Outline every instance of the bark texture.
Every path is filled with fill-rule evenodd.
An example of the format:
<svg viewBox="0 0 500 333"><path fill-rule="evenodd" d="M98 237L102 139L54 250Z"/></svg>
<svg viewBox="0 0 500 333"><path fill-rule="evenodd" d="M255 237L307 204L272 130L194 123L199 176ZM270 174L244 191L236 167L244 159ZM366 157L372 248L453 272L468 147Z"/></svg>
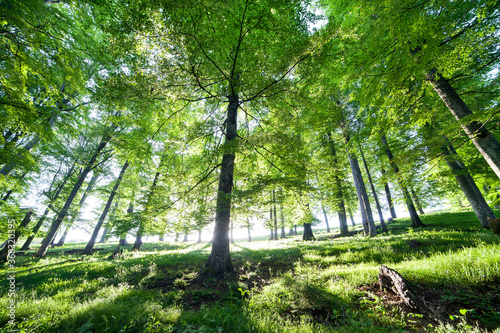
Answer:
<svg viewBox="0 0 500 333"><path fill-rule="evenodd" d="M38 257L44 257L50 244L55 236L63 220L66 216L72 203L84 181L87 176L94 167L98 157L101 152L107 145L111 139L111 134L107 132L103 137L96 150L81 172L77 181L67 199L63 207L60 212L55 219L47 235L44 239L36 255ZM112 130L116 129L116 125Z"/></svg>
<svg viewBox="0 0 500 333"><path fill-rule="evenodd" d="M121 182L126 171L129 165L129 161L126 161L123 166L113 188L108 199L104 209L96 225L89 241L83 251L83 255L90 255L92 252L99 233L102 226L112 204Z"/></svg>
<svg viewBox="0 0 500 333"><path fill-rule="evenodd" d="M309 223L304 223L303 228L304 226L303 239L305 241L316 240L316 239L313 234L312 227L313 226Z"/></svg>
<svg viewBox="0 0 500 333"><path fill-rule="evenodd" d="M23 219L13 234L8 234L10 235L3 248L0 252L0 262L4 262L8 260L9 252L13 252L17 243L23 232L30 222L31 221L31 217L33 213L32 209L29 210L25 215Z"/></svg>
<svg viewBox="0 0 500 333"><path fill-rule="evenodd" d="M227 273L232 272L234 268L231 259L229 246L230 244L228 235L230 222L231 194L233 186L234 163L235 157L235 148L237 140L237 112L239 105L238 95L234 92L229 98L227 110L225 143L226 151L223 155L219 180L217 197L215 223L211 253L206 266L208 276L220 277Z"/></svg>
<svg viewBox="0 0 500 333"><path fill-rule="evenodd" d="M368 178L369 181L376 206L378 212L382 230L384 232L388 232L388 230L384 220L381 208L372 178L366 160L362 151L361 147L360 146L360 151L362 159Z"/></svg>
<svg viewBox="0 0 500 333"><path fill-rule="evenodd" d="M443 101L453 115L460 123L464 131L499 178L500 178L500 143L481 122L475 121L467 122L466 118L474 114L471 110L445 78L434 68L428 73L427 78L432 85L434 89Z"/></svg>
<svg viewBox="0 0 500 333"><path fill-rule="evenodd" d="M385 181L384 186L386 197L390 211L390 212L392 219L396 219L397 217L392 199L392 198L389 186L387 182L386 183ZM382 175L384 176L386 172L384 171L386 170L382 169Z"/></svg>
<svg viewBox="0 0 500 333"><path fill-rule="evenodd" d="M465 166L461 161L460 158L449 141L446 141L450 146L444 145L440 149L445 156L445 160L448 166L451 170L455 178L470 204L481 224L483 228L490 229L488 218L493 219L496 218L492 210L487 203L484 197L477 186L473 178L467 170Z"/></svg>
<svg viewBox="0 0 500 333"><path fill-rule="evenodd" d="M385 135L381 137L384 147L384 149L396 176L398 182L402 190L405 201L410 215L411 221L411 226L415 228L416 227L426 227L421 221L419 216L416 210L410 195L406 186L405 185L403 180L400 174L399 168L397 164L394 159L394 157L388 145L387 140Z"/></svg>

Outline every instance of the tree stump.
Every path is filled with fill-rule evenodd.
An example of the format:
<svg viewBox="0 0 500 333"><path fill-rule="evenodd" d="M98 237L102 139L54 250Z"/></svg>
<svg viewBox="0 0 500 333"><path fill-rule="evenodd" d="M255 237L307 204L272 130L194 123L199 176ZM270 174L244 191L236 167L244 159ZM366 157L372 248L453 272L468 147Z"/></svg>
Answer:
<svg viewBox="0 0 500 333"><path fill-rule="evenodd" d="M391 269L384 265L381 265L380 269L380 273L378 274L379 280L379 284L382 290L391 290L400 297L405 304L412 309L420 311L423 313L428 312L424 303L417 296L414 290L409 284L399 273L392 269Z"/></svg>

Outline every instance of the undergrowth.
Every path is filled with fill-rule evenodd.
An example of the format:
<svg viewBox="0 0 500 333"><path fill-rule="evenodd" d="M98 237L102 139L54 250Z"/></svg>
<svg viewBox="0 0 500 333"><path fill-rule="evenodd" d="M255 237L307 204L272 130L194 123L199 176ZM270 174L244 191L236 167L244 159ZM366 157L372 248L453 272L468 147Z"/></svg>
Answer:
<svg viewBox="0 0 500 333"><path fill-rule="evenodd" d="M139 253L127 250L116 260L107 259L117 244L104 244L91 256L82 256L74 252L66 253L73 248L83 248L84 244L71 244L49 251L48 257L41 259L32 258L33 252L16 258L16 324L8 324L8 280L0 281L0 331L50 332L386 332L428 331L433 332L479 332L499 330L500 324L500 237L480 228L472 213L444 213L421 216L426 228L411 229L408 220L401 219L389 225L389 233L370 238L359 236L343 238L329 238L330 234L320 233L316 242L302 242L297 236L276 241L242 242L232 245L232 255L236 271L222 280L202 280L198 275L211 252L209 244L177 243L147 243ZM397 306L388 305L386 299L361 288L377 282L377 274L381 263L395 269L410 282L436 292L440 302L448 307L447 319L431 323L422 321L422 314L409 312ZM6 266L2 272L5 276L8 270Z"/></svg>

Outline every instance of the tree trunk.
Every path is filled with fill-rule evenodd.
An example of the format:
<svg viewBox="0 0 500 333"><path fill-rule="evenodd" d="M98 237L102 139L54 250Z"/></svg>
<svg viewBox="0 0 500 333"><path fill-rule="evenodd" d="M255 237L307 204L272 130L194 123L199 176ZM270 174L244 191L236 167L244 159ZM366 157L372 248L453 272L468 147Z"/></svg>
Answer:
<svg viewBox="0 0 500 333"><path fill-rule="evenodd" d="M129 161L126 161L123 166L112 190L109 197L104 209L96 225L89 241L83 251L83 255L91 255L100 230L108 213L109 209L110 209L123 177L125 172L129 165Z"/></svg>
<svg viewBox="0 0 500 333"><path fill-rule="evenodd" d="M297 229L297 225L294 225L293 228L294 229L293 233L295 236L298 235Z"/></svg>
<svg viewBox="0 0 500 333"><path fill-rule="evenodd" d="M230 255L228 231L230 222L231 199L231 195L233 184L233 180L235 153L235 149L237 137L237 112L239 105L238 95L234 92L229 97L229 101L227 109L227 113L225 137L225 141L224 145L226 149L223 155L219 180L216 209L215 224L211 254L206 265L208 276L220 277L229 272L234 270Z"/></svg>
<svg viewBox="0 0 500 333"><path fill-rule="evenodd" d="M248 238L248 242L251 242L252 241L251 234L251 228L249 219L247 217L247 224Z"/></svg>
<svg viewBox="0 0 500 333"><path fill-rule="evenodd" d="M78 179L60 212L57 216L52 225L47 235L43 241L36 255L34 256L40 257L44 257L50 244L58 230L63 220L66 216L72 203L89 172L91 171L100 153L107 145L111 138L111 134L105 134L95 152L82 171ZM113 130L117 128L114 126Z"/></svg>
<svg viewBox="0 0 500 333"><path fill-rule="evenodd" d="M313 226L309 223L304 223L303 228L304 226L303 239L305 241L316 240L313 234L312 227Z"/></svg>
<svg viewBox="0 0 500 333"><path fill-rule="evenodd" d="M451 144L449 142L449 147L445 145L441 146L441 150L445 156L445 160L466 197L480 222L483 228L489 229L490 225L488 221L488 217L492 219L496 218L493 212L487 203L472 177L461 161L459 156Z"/></svg>
<svg viewBox="0 0 500 333"><path fill-rule="evenodd" d="M274 240L274 232L272 226L270 229L270 239L268 240Z"/></svg>
<svg viewBox="0 0 500 333"><path fill-rule="evenodd" d="M453 115L460 123L463 129L498 177L500 178L500 143L481 122L475 121L470 122L464 121L467 117L471 117L473 114L471 110L445 78L434 68L428 73L427 78L435 90Z"/></svg>
<svg viewBox="0 0 500 333"><path fill-rule="evenodd" d="M411 196L414 201L414 202L419 214L421 215L425 215L425 212L424 212L419 199L416 193L411 185L410 186L410 192Z"/></svg>
<svg viewBox="0 0 500 333"><path fill-rule="evenodd" d="M202 243L202 230L198 230L198 239L197 243Z"/></svg>
<svg viewBox="0 0 500 333"><path fill-rule="evenodd" d="M388 230L384 220L380 204L379 203L378 197L372 179L367 163L362 150L361 145L359 148L362 159L368 178L371 187L372 193L373 196L375 201L376 207L378 212L382 230L384 232L388 232Z"/></svg>
<svg viewBox="0 0 500 333"><path fill-rule="evenodd" d="M291 236L295 235L294 234L294 230L292 225L289 229L288 235Z"/></svg>
<svg viewBox="0 0 500 333"><path fill-rule="evenodd" d="M356 225L353 217L352 211L349 207L349 215L351 222L352 226L354 227Z"/></svg>
<svg viewBox="0 0 500 333"><path fill-rule="evenodd" d="M411 221L411 226L415 228L416 227L426 227L421 221L418 215L410 195L406 187L400 174L399 169L396 163L388 145L387 140L384 134L381 139L384 145L385 152L388 157L395 174L398 182L402 190L405 201L410 215Z"/></svg>
<svg viewBox="0 0 500 333"><path fill-rule="evenodd" d="M65 176L62 181L58 186L54 195L50 198L50 202L44 213L37 223L33 228L30 235L25 242L20 250L25 251L29 250L31 244L39 230L42 226L52 207L52 203L58 198L62 190L69 179L75 170L76 163L74 163ZM54 177L53 183L56 181Z"/></svg>
<svg viewBox="0 0 500 333"><path fill-rule="evenodd" d="M324 216L326 226L327 230L327 233L330 233L330 229L328 220L326 211L324 205L323 201L321 200L322 209Z"/></svg>
<svg viewBox="0 0 500 333"><path fill-rule="evenodd" d="M281 238L286 238L285 223L283 208L283 203L281 198L280 201L280 218L281 234Z"/></svg>
<svg viewBox="0 0 500 333"><path fill-rule="evenodd" d="M348 156L354 181L359 203L362 216L362 220L364 231L364 236L376 236L376 229L374 224L373 217L367 194L365 185L362 177L360 168L357 159L348 152Z"/></svg>
<svg viewBox="0 0 500 333"><path fill-rule="evenodd" d="M341 236L349 236L349 230L348 230L346 214L345 207L342 182L337 172L334 174L334 179L337 190L336 195L338 213L340 232ZM336 172L339 166L334 143L330 131L327 134L329 140L329 144L332 157L333 166ZM327 221L326 214L325 215L325 221ZM327 231L329 232L328 224L327 226ZM323 211L325 214L324 207L323 207Z"/></svg>
<svg viewBox="0 0 500 333"><path fill-rule="evenodd" d="M188 242L188 233L186 232L185 231L183 241L181 242Z"/></svg>
<svg viewBox="0 0 500 333"><path fill-rule="evenodd" d="M126 236L127 234L125 233L121 235L120 234L119 245L120 246L125 246L127 245Z"/></svg>
<svg viewBox="0 0 500 333"><path fill-rule="evenodd" d="M392 199L392 198L389 186L387 182L385 182L384 185L384 187L388 204L390 211L391 217L394 219L398 218L397 217ZM382 173L382 176L384 176L386 172L385 171L384 169L381 169Z"/></svg>
<svg viewBox="0 0 500 333"><path fill-rule="evenodd" d="M272 207L271 209L273 210L274 228L274 234L275 240L278 240L278 225L277 214L276 205L275 190L272 190Z"/></svg>
<svg viewBox="0 0 500 333"><path fill-rule="evenodd" d="M100 239L98 243L105 243L106 241L107 234L109 233L110 229L109 227L105 227L102 234Z"/></svg>
<svg viewBox="0 0 500 333"><path fill-rule="evenodd" d="M31 220L31 216L33 212L31 208L25 215L25 216L19 225L12 234L9 231L9 237L0 253L0 262L4 262L8 260L9 253L14 253L16 243Z"/></svg>
<svg viewBox="0 0 500 333"><path fill-rule="evenodd" d="M81 209L83 206L86 199L92 190L97 180L98 176L98 175L95 171L78 205L74 210L71 219L66 228L63 234L60 239L54 246L59 247L63 245L64 245L66 237L78 216L79 216Z"/></svg>
<svg viewBox="0 0 500 333"><path fill-rule="evenodd" d="M361 212L364 231L364 236L374 236L377 234L372 212L369 201L368 196L366 189L357 158L352 154L347 146L350 140L350 137L346 126L343 122L341 125L346 145L346 149L348 156L359 202Z"/></svg>

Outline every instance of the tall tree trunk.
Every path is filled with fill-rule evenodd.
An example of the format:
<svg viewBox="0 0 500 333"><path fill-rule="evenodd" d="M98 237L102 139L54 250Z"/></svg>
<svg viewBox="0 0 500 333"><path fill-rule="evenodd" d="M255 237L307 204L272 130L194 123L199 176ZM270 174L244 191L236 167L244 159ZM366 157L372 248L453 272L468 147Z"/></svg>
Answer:
<svg viewBox="0 0 500 333"><path fill-rule="evenodd" d="M106 238L110 230L110 228L109 227L105 227L101 236L100 240L97 242L101 244L106 242Z"/></svg>
<svg viewBox="0 0 500 333"><path fill-rule="evenodd" d="M422 206L418 197L412 186L410 184L410 193L414 201L414 202L419 214L421 215L425 215L425 213L423 210Z"/></svg>
<svg viewBox="0 0 500 333"><path fill-rule="evenodd" d="M163 155L154 178L149 195L148 194L147 204L147 208L145 209L148 209L159 179L161 172L161 168L164 162L164 159L166 155ZM139 221L139 227L137 231L136 237L132 250L140 250L141 247L143 243L142 238L145 230L145 226L143 221L142 218Z"/></svg>
<svg viewBox="0 0 500 333"><path fill-rule="evenodd" d="M448 141L449 147L445 144L441 146L441 150L445 156L445 160L466 197L480 222L483 228L490 229L488 218L494 219L496 218L493 212L487 203L484 197L477 186L474 180L468 171L453 147Z"/></svg>
<svg viewBox="0 0 500 333"><path fill-rule="evenodd" d="M208 276L222 277L226 272L232 272L234 268L231 259L230 253L228 232L230 221L231 199L231 195L233 184L233 180L235 153L235 149L237 137L237 112L239 105L238 95L233 92L229 97L227 112L225 141L224 145L227 149L223 155L219 180L216 209L215 224L211 254L206 265ZM237 81L235 77L233 81Z"/></svg>
<svg viewBox="0 0 500 333"><path fill-rule="evenodd" d="M111 134L107 132L103 137L95 152L85 166L59 214L58 214L53 223L47 235L43 241L36 255L38 257L44 257L51 242L55 236L63 220L66 216L72 203L89 172L95 167L95 163L98 157L101 152L107 145L111 138ZM117 128L112 126L112 131Z"/></svg>
<svg viewBox="0 0 500 333"><path fill-rule="evenodd" d="M184 237L182 242L188 242L188 233L186 232L184 232Z"/></svg>
<svg viewBox="0 0 500 333"><path fill-rule="evenodd" d="M280 199L280 221L281 233L281 237L279 238L286 238L285 223L283 208L282 196Z"/></svg>
<svg viewBox="0 0 500 333"><path fill-rule="evenodd" d="M339 166L336 152L335 145L330 132L327 133L331 155L332 157L333 167L335 171L334 180L337 191L336 192L337 207L338 213L340 232L341 236L348 236L349 232L347 224L347 220L344 200L342 180L338 174ZM326 213L325 215L325 221L326 219Z"/></svg>
<svg viewBox="0 0 500 333"><path fill-rule="evenodd" d="M249 218L247 218L247 224L248 238L248 242L251 242L252 241L251 234L251 227Z"/></svg>
<svg viewBox="0 0 500 333"><path fill-rule="evenodd" d="M498 177L500 178L500 143L481 122L475 121L470 122L464 120L473 114L471 110L445 78L434 68L428 73L427 78L430 82L435 90L453 115L460 123L463 129Z"/></svg>
<svg viewBox="0 0 500 333"><path fill-rule="evenodd" d="M59 241L53 246L59 247L65 244L65 240L71 228L78 217L83 206L86 200L86 199L92 190L96 182L98 177L98 173L94 172L93 176L89 182L87 187L78 205L73 211L72 217Z"/></svg>
<svg viewBox="0 0 500 333"><path fill-rule="evenodd" d="M174 242L178 242L179 237L179 233L177 231L175 234Z"/></svg>
<svg viewBox="0 0 500 333"><path fill-rule="evenodd" d="M385 182L384 185L384 187L388 204L390 211L391 217L394 219L398 218L397 217L392 199L392 198L389 186L387 182ZM382 175L383 177L386 173L384 169L381 169Z"/></svg>
<svg viewBox="0 0 500 333"><path fill-rule="evenodd" d="M293 230L293 233L296 237L298 234L297 229L297 225L294 225L293 228L294 232Z"/></svg>
<svg viewBox="0 0 500 333"><path fill-rule="evenodd" d="M388 232L388 230L384 220L380 204L379 203L378 197L372 179L366 160L362 150L361 146L359 146L360 152L365 169L365 170L367 174L370 185L371 186L372 194L374 198L376 206L378 212L382 230L384 232Z"/></svg>
<svg viewBox="0 0 500 333"><path fill-rule="evenodd" d="M326 210L322 199L321 201L322 211L323 211L325 222L327 230L327 233L330 233L330 229L327 215Z"/></svg>
<svg viewBox="0 0 500 333"><path fill-rule="evenodd" d="M354 227L356 225L354 220L353 215L351 208L349 208L348 213L349 211L349 215L351 222L352 226Z"/></svg>
<svg viewBox="0 0 500 333"><path fill-rule="evenodd" d="M202 229L198 230L198 239L197 243L202 243L202 230L200 230Z"/></svg>
<svg viewBox="0 0 500 333"><path fill-rule="evenodd" d="M341 125L346 145L346 149L348 156L359 202L361 212L364 231L364 236L374 236L377 234L372 212L369 201L368 196L366 189L357 158L353 155L347 146L350 140L350 138L347 127L343 122Z"/></svg>
<svg viewBox="0 0 500 333"><path fill-rule="evenodd" d="M41 217L33 228L30 235L25 242L20 250L25 251L29 250L31 244L39 230L42 226L48 214L52 208L52 204L59 196L62 190L67 182L71 177L71 176L75 170L76 163L74 163L63 178L61 183L57 187L56 192L51 196L49 205L48 206ZM53 182L55 182L55 176Z"/></svg>
<svg viewBox="0 0 500 333"><path fill-rule="evenodd" d="M276 205L275 190L272 190L272 205L271 209L273 210L274 230L274 239L277 240L278 240L278 225L277 214Z"/></svg>
<svg viewBox="0 0 500 333"><path fill-rule="evenodd" d="M290 226L289 229L288 235L291 236L295 235L294 234L294 230L293 226Z"/></svg>
<svg viewBox="0 0 500 333"><path fill-rule="evenodd" d="M33 212L30 208L29 210L25 215L23 219L19 225L13 233L9 233L9 237L6 242L3 248L0 252L0 262L4 262L8 260L9 251L10 252L14 253L16 243L31 220L31 216Z"/></svg>
<svg viewBox="0 0 500 333"><path fill-rule="evenodd" d="M384 134L381 139L384 145L384 149L396 176L398 182L402 190L405 201L410 215L411 221L411 226L415 228L416 227L426 227L421 221L418 215L410 195L406 186L405 185L396 162L395 161L392 153L388 145L387 140Z"/></svg>
<svg viewBox="0 0 500 333"><path fill-rule="evenodd" d="M128 159L124 164L113 188L103 211L96 225L89 241L83 251L83 255L88 255L92 254L92 253L97 237L112 204L115 196L117 192L126 170L129 165Z"/></svg>

